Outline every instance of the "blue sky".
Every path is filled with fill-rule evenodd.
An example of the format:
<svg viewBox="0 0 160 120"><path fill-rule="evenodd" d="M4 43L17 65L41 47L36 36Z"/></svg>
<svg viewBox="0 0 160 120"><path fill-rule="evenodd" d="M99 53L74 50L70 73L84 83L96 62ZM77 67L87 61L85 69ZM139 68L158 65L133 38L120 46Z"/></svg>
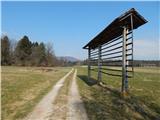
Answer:
<svg viewBox="0 0 160 120"><path fill-rule="evenodd" d="M11 39L19 40L21 38L25 35L27 35L31 41L35 41L48 43L53 43L56 56L71 56L75 57L79 59L83 59L87 58L87 51L81 48L87 43L108 25L113 20L127 10L134 7L140 14L146 18L149 22L141 27L135 30L134 38L134 51L135 59L159 59L159 39L160 27L158 23L160 11L158 7L160 7L160 2L98 2L55 2L48 2L2 2L2 13L1 17L2 22L2 26L1 30L3 34L7 34Z"/></svg>

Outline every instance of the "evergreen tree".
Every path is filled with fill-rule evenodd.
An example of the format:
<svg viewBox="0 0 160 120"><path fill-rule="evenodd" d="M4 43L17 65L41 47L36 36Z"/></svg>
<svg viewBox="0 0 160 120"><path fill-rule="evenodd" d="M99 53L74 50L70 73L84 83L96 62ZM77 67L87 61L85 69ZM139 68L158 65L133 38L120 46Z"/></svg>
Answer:
<svg viewBox="0 0 160 120"><path fill-rule="evenodd" d="M46 66L46 50L45 46L43 42L41 42L39 46L39 50L40 56L39 54L40 63L38 64L45 66Z"/></svg>
<svg viewBox="0 0 160 120"><path fill-rule="evenodd" d="M17 64L22 65L28 65L30 61L30 57L32 50L31 51L32 43L28 40L30 39L26 36L24 36L18 43L16 47L16 52L15 50Z"/></svg>
<svg viewBox="0 0 160 120"><path fill-rule="evenodd" d="M39 62L40 64L39 59L40 54L39 49L39 45L36 41L36 43L32 43L32 49L31 47L32 51L30 58L31 56L31 65L35 66L39 66Z"/></svg>
<svg viewBox="0 0 160 120"><path fill-rule="evenodd" d="M44 43L40 43L39 45L36 41L36 43L33 43L32 46L31 63L32 65L37 66L43 66L41 65L46 66L46 51L45 53L46 49Z"/></svg>
<svg viewBox="0 0 160 120"><path fill-rule="evenodd" d="M10 42L8 37L6 36L5 36L1 38L1 65L9 65L10 63Z"/></svg>

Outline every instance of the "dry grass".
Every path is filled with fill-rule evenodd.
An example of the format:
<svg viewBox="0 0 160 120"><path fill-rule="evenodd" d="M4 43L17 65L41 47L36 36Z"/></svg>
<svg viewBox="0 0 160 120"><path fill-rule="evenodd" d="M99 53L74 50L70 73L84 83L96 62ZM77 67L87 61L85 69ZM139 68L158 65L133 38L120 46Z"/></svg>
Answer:
<svg viewBox="0 0 160 120"><path fill-rule="evenodd" d="M2 67L2 74L1 72L2 78L2 119L5 120L10 120L21 119L26 116L41 99L52 87L56 82L70 70L70 68L56 68L28 67Z"/></svg>
<svg viewBox="0 0 160 120"><path fill-rule="evenodd" d="M135 73L134 78L130 79L129 80L129 84L130 92L129 96L125 99L121 97L120 91L121 83L121 78L119 77L115 77L107 75L102 75L103 82L105 83L107 87L103 87L96 84L91 84L91 82L88 82L87 75L87 68L82 67L84 68L79 67L78 70L78 83L81 95L85 104L86 109L89 117L92 120L107 120L105 119L114 120L159 120L160 118L160 77L160 73L156 71L160 68L149 68L151 69L145 68L135 68ZM97 75L96 72L92 72L92 75L93 79L97 79Z"/></svg>

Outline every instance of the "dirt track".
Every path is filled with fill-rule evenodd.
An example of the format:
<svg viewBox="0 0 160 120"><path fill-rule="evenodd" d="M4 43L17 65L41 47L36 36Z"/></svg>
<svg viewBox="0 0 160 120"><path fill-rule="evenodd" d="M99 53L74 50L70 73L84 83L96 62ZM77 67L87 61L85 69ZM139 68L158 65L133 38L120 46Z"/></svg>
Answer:
<svg viewBox="0 0 160 120"><path fill-rule="evenodd" d="M76 81L77 70L75 70L71 86L69 94L68 106L69 110L67 117L67 120L88 120L88 118L84 107L83 102L80 97Z"/></svg>
<svg viewBox="0 0 160 120"><path fill-rule="evenodd" d="M83 102L80 97L76 81L77 70L75 70L75 72L73 69L69 72L53 86L52 90L45 96L43 98L37 105L34 109L24 120L61 120L61 118L58 118L56 115L54 116L51 115L54 113L55 115L54 111L54 106L55 108L58 106L54 105L54 102L59 93L60 89L62 89L66 79L67 79L68 75L69 77L73 71L74 71L74 74L72 78L71 87L69 89L68 98L67 110L67 116L63 119L70 120L88 120L88 118L86 112L84 108ZM62 111L62 115L64 114ZM60 112L59 114L61 114Z"/></svg>

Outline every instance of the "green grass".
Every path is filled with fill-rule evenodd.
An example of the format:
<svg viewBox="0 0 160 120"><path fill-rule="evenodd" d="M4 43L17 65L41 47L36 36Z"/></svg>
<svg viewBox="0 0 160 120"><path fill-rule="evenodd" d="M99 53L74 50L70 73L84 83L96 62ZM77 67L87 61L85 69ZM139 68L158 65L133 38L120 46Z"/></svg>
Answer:
<svg viewBox="0 0 160 120"><path fill-rule="evenodd" d="M57 68L59 67L54 68L48 67L49 68L35 67L2 67L2 74L1 72L2 78L1 86L2 106L2 119L5 120L14 120L21 119L26 116L29 112L31 112L33 108L41 99L52 87L56 82L68 72L71 68Z"/></svg>
<svg viewBox="0 0 160 120"><path fill-rule="evenodd" d="M107 87L103 87L99 85L95 84L91 84L88 82L87 75L87 68L83 67L84 68L80 67L78 69L78 82L80 93L84 102L90 120L107 120L105 119L114 120L159 120L160 118L160 75L159 68L135 68L134 78L129 79L129 95L127 98L123 98L120 93L121 85L121 77L115 77L107 75L102 74L102 79L106 86ZM97 80L97 76L96 72L92 72L92 78Z"/></svg>

